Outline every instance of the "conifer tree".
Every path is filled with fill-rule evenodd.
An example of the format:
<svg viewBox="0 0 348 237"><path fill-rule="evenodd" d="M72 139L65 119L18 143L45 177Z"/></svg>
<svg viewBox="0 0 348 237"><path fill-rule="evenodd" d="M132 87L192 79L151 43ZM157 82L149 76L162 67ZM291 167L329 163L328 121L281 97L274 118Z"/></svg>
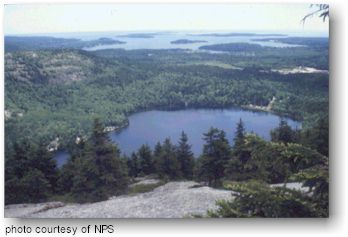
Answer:
<svg viewBox="0 0 348 237"><path fill-rule="evenodd" d="M153 154L155 158L159 156L162 151L162 146L160 142L157 142L154 149L154 154Z"/></svg>
<svg viewBox="0 0 348 237"><path fill-rule="evenodd" d="M226 138L225 132L216 128L211 128L208 132L204 134L204 138L203 138L206 142L204 145L200 163L199 177L204 180L207 181L209 186L217 186L221 185L221 180L225 174L225 168L229 159L231 154L230 147Z"/></svg>
<svg viewBox="0 0 348 237"><path fill-rule="evenodd" d="M183 177L186 179L191 179L193 178L194 158L193 154L191 150L191 145L188 144L188 139L187 135L183 132L182 131L181 135L177 149L177 156L179 161L181 165L181 169Z"/></svg>
<svg viewBox="0 0 348 237"><path fill-rule="evenodd" d="M140 166L140 172L145 175L147 175L155 173L155 167L154 160L152 154L151 148L147 145L142 145L139 149L137 153L137 156L139 160Z"/></svg>
<svg viewBox="0 0 348 237"><path fill-rule="evenodd" d="M139 159L136 153L133 152L128 160L127 164L129 172L129 176L133 177L137 177L139 174L141 170L140 169Z"/></svg>
<svg viewBox="0 0 348 237"><path fill-rule="evenodd" d="M285 143L285 144L294 142L295 140L295 133L288 124L286 120L283 118L282 117L279 123L279 126L275 129L271 131L271 140L275 142L281 142Z"/></svg>
<svg viewBox="0 0 348 237"><path fill-rule="evenodd" d="M176 147L174 146L169 138L166 138L162 146L161 151L158 156L156 160L157 171L160 177L165 178L172 180L178 179L182 177L181 166L176 154Z"/></svg>
<svg viewBox="0 0 348 237"><path fill-rule="evenodd" d="M6 157L5 184L5 203L38 202L45 201L48 196L55 192L54 188L56 184L57 174L56 164L52 157L52 155L48 153L43 144L36 144L28 139L24 139L21 141L14 143L13 152L10 156Z"/></svg>
<svg viewBox="0 0 348 237"><path fill-rule="evenodd" d="M233 145L234 150L239 150L240 147L244 144L245 134L245 129L244 124L241 118L240 117L239 123L238 121L237 126L234 139L234 147Z"/></svg>
<svg viewBox="0 0 348 237"><path fill-rule="evenodd" d="M126 164L120 159L120 151L116 146L112 144L107 134L104 130L104 126L97 118L94 122L93 134L85 148L86 150L82 157L74 160L76 171L73 181L72 193L76 200L80 202L97 201L105 199L110 196L119 194L125 191L128 181Z"/></svg>

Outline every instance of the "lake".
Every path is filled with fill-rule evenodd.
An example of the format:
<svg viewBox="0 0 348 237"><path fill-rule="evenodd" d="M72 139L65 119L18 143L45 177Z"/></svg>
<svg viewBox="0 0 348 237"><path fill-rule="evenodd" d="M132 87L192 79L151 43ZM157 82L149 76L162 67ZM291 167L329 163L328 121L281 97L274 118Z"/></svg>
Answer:
<svg viewBox="0 0 348 237"><path fill-rule="evenodd" d="M110 138L116 143L123 153L129 155L143 144L147 144L153 148L158 141L163 142L165 138L169 137L176 144L183 130L188 136L189 142L192 146L193 153L197 156L201 154L204 142L202 138L204 133L206 133L210 127L216 127L225 131L229 141L232 143L236 126L240 118L243 120L245 127L248 132L253 132L267 140L270 140L270 131L279 125L280 117L274 114L263 112L258 112L234 108L229 109L192 109L173 111L160 111L156 110L137 113L129 117L129 126L118 132L110 132ZM287 118L288 124L293 128L301 128L301 123Z"/></svg>
<svg viewBox="0 0 348 237"><path fill-rule="evenodd" d="M110 132L109 135L112 141L117 144L123 154L129 155L138 149L143 144L148 144L152 149L158 141L163 142L166 138L170 138L173 143L177 143L183 130L188 136L189 142L192 146L192 150L196 157L200 155L202 151L204 142L202 134L207 132L209 128L213 127L221 129L225 131L230 144L232 145L236 126L240 118L243 120L247 132L253 132L267 140L270 140L270 131L278 126L281 117L271 113L253 111L236 108L231 108L229 109L191 109L172 111L161 111L157 110L135 113L129 117L129 126L117 132ZM63 165L70 156L66 151L58 151L54 157L59 168ZM293 129L297 128L301 128L301 123L290 119L285 119Z"/></svg>

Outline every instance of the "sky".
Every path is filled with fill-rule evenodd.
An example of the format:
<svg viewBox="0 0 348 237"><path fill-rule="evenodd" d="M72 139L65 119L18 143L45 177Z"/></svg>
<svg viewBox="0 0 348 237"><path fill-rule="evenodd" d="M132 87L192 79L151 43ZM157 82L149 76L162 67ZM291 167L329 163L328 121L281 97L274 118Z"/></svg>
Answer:
<svg viewBox="0 0 348 237"><path fill-rule="evenodd" d="M162 30L169 31L188 31L192 30L199 31L247 31L312 32L328 33L328 21L324 22L317 17L309 18L303 25L301 20L304 16L315 9L308 4L237 4L233 3L217 4L139 4L29 4L5 5L4 12L4 35L10 35L44 33L85 32L108 31L158 31Z"/></svg>

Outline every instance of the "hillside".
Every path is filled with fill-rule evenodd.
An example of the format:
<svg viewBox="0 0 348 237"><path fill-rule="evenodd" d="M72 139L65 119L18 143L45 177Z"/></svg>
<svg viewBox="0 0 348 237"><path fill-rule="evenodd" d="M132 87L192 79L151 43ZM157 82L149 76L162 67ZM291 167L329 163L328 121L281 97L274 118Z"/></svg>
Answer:
<svg viewBox="0 0 348 237"><path fill-rule="evenodd" d="M95 67L95 62L89 57L83 54L82 52L66 50L55 50L53 51L24 51L13 53L9 53L5 54L6 79L11 79L23 82L44 83L52 84L84 80L91 76L92 72Z"/></svg>
<svg viewBox="0 0 348 237"><path fill-rule="evenodd" d="M127 124L127 116L135 112L154 109L213 108L241 107L246 105L267 106L274 96L278 99L270 111L299 120L314 121L328 106L328 97L326 92L328 87L328 76L316 73L285 75L267 70L275 59L262 61L266 66L255 67L251 65L257 58L250 60L249 56L232 56L196 53L173 50L135 50L129 51L117 50L89 52L71 49L20 51L5 54L5 107L7 115L6 131L10 138L6 141L14 141L20 132L22 137L32 138L32 134L36 134L35 139L47 140L46 145L57 137L61 137L62 147L75 140L77 135L88 135L94 117L98 116L106 126L122 126ZM232 67L216 67L215 65L237 65ZM209 64L212 60L217 63ZM302 58L301 54L295 57Z"/></svg>

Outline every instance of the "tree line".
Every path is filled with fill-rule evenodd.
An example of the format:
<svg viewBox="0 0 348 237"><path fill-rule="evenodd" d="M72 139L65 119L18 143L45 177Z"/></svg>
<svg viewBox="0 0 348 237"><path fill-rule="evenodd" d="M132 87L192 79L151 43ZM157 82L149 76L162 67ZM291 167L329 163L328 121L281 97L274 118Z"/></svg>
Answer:
<svg viewBox="0 0 348 237"><path fill-rule="evenodd" d="M71 201L83 203L104 200L111 196L127 193L128 184L135 178L150 175L155 175L164 181L177 180L194 180L208 186L220 188L231 188L240 192L251 192L248 188L256 186L260 189L259 195L281 195L285 199L295 200L297 196L302 194L290 192L295 196L288 197L283 189L271 190L268 185L274 183L285 183L296 179L313 187L319 182L321 186L325 186L328 163L327 156L303 144L296 143L308 134L302 131L292 130L285 120L281 120L279 126L271 132L272 140L268 142L254 134L245 133L244 121L240 120L236 127L233 145L229 144L224 131L216 128L210 128L203 136L205 143L201 155L195 159L187 136L183 131L177 144L173 144L169 138L157 143L153 150L147 145L143 145L129 157L123 156L117 146L111 142L100 120L95 119L92 134L90 138L75 145L70 158L61 169L57 169L51 154L47 152L46 148L26 140L15 144L6 156L5 195L6 204L29 202L41 202L59 197L64 197ZM325 214L328 205L325 187L313 188L319 192L316 202L320 202L321 212ZM220 203L222 208L241 208L235 204ZM221 210L216 213L210 212L209 216L226 216ZM245 198L237 197L237 201L244 202ZM239 216L247 215L239 210ZM309 201L307 196L301 196L305 200Z"/></svg>

